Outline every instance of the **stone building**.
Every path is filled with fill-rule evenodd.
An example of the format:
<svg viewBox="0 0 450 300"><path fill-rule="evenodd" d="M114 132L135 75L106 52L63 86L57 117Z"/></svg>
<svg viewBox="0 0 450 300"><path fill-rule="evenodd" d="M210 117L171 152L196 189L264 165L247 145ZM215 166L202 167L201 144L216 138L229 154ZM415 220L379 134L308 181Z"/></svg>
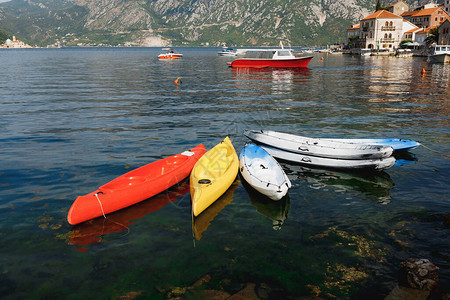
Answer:
<svg viewBox="0 0 450 300"><path fill-rule="evenodd" d="M405 2L400 0L394 4L388 7L387 10L392 13L398 15L400 15L408 11L409 11L409 7Z"/></svg>
<svg viewBox="0 0 450 300"><path fill-rule="evenodd" d="M381 10L366 17L360 21L360 35L359 37L363 46L365 46L360 48L377 49L387 49L392 51L397 48L403 37L403 18L400 16L384 10Z"/></svg>
<svg viewBox="0 0 450 300"><path fill-rule="evenodd" d="M439 44L444 45L450 45L450 17L449 17L440 25L439 30Z"/></svg>

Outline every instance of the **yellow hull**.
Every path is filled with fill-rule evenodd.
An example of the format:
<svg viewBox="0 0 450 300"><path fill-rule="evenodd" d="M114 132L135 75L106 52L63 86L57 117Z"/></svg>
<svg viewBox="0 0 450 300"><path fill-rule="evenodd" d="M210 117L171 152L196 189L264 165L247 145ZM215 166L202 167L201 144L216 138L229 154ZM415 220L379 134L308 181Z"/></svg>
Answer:
<svg viewBox="0 0 450 300"><path fill-rule="evenodd" d="M230 139L227 136L223 141L204 154L196 163L191 173L190 180L190 187L193 215L197 216L218 199L231 185L234 181L237 175L239 167L239 162L238 157Z"/></svg>

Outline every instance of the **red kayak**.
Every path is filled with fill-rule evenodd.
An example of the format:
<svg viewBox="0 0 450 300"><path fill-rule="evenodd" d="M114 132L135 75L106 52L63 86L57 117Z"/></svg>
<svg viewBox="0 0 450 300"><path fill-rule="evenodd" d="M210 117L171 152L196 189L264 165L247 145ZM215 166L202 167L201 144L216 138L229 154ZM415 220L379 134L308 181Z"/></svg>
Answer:
<svg viewBox="0 0 450 300"><path fill-rule="evenodd" d="M122 209L147 199L165 190L179 182L189 175L193 167L200 157L207 151L204 145L200 144L193 149L153 162L122 175L102 186L95 191L86 195L77 197L70 209L67 217L69 224L74 225Z"/></svg>

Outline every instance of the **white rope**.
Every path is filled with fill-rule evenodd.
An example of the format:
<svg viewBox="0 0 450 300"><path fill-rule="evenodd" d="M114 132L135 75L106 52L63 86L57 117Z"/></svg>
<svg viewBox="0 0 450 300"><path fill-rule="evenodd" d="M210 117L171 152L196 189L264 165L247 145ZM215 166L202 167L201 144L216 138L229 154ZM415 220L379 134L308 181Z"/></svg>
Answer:
<svg viewBox="0 0 450 300"><path fill-rule="evenodd" d="M98 193L95 194L95 195L100 205L101 210L104 218L106 219L106 217L103 209L102 204L98 196Z"/></svg>

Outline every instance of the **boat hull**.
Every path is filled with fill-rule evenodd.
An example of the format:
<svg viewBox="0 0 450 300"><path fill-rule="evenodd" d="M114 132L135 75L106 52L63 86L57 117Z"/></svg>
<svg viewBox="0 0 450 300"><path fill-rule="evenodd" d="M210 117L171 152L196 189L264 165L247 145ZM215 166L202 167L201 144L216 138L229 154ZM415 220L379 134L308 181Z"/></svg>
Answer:
<svg viewBox="0 0 450 300"><path fill-rule="evenodd" d="M239 160L230 139L227 136L223 141L211 149L198 160L191 173L190 180L190 184L192 207L193 216L197 216L218 199L229 188L236 178L239 168Z"/></svg>
<svg viewBox="0 0 450 300"><path fill-rule="evenodd" d="M405 151L410 150L416 148L421 145L419 142L411 140L395 138L387 138L385 139L381 138L377 138L369 139L371 138L363 139L346 139L324 138L327 140L347 143L354 144L358 144L377 145L381 146L392 147L394 151Z"/></svg>
<svg viewBox="0 0 450 300"><path fill-rule="evenodd" d="M273 200L279 200L285 196L291 186L291 183L282 168L274 158L266 151L262 148L254 144L247 144L241 151L239 157L240 167L240 171L245 181L257 191Z"/></svg>
<svg viewBox="0 0 450 300"><path fill-rule="evenodd" d="M166 60L170 60L179 59L183 57L183 55L181 54L161 54L157 57L160 59Z"/></svg>
<svg viewBox="0 0 450 300"><path fill-rule="evenodd" d="M291 152L282 150L272 147L263 145L261 147L274 157L283 160L296 163L313 167L325 168L340 169L358 170L359 169L376 170L380 170L387 169L393 166L396 160L393 156L381 159L367 159L357 160L335 159L319 157L310 156Z"/></svg>
<svg viewBox="0 0 450 300"><path fill-rule="evenodd" d="M165 190L179 182L188 176L195 164L202 155L206 153L206 148L201 144L191 150L156 161L141 167L122 175L100 187L95 191L86 195L77 197L69 210L67 218L69 224L73 225L111 213L145 200Z"/></svg>
<svg viewBox="0 0 450 300"><path fill-rule="evenodd" d="M450 54L449 54L443 53L445 54L437 54L430 56L430 61L434 63L443 63L445 64L450 63Z"/></svg>
<svg viewBox="0 0 450 300"><path fill-rule="evenodd" d="M313 57L309 56L307 57L300 57L288 59L269 59L247 58L240 58L235 60L229 64L231 67L256 68L306 68Z"/></svg>
<svg viewBox="0 0 450 300"><path fill-rule="evenodd" d="M355 160L364 159L377 159L391 156L394 148L377 145L354 144L338 141L316 138L312 138L290 134L267 130L245 130L243 134L250 139L258 143L278 148L283 150L310 156L324 157L326 158Z"/></svg>

